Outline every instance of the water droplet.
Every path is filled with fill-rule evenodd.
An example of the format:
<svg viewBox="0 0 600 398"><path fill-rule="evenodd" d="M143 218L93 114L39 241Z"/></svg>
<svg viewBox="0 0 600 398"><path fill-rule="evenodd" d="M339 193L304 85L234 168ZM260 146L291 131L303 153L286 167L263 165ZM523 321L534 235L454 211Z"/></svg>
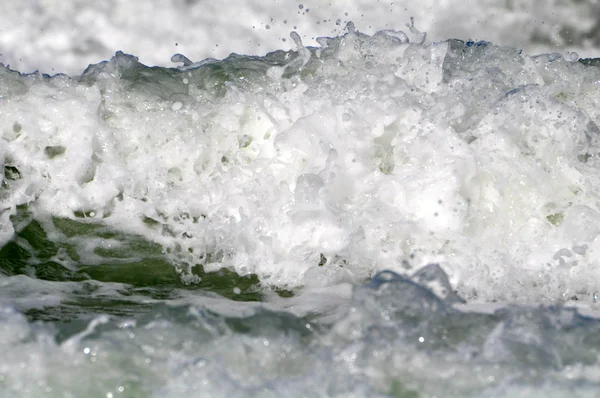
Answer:
<svg viewBox="0 0 600 398"><path fill-rule="evenodd" d="M303 48L303 45L300 36L296 31L292 31L290 34L291 39L293 40L297 47L297 49Z"/></svg>

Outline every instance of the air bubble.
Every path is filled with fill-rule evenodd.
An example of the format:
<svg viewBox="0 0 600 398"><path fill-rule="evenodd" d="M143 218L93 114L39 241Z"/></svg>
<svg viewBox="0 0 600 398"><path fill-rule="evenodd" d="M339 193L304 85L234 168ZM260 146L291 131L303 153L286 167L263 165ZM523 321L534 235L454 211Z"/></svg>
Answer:
<svg viewBox="0 0 600 398"><path fill-rule="evenodd" d="M568 52L567 55L567 59L571 62L576 62L579 60L579 56L577 52Z"/></svg>

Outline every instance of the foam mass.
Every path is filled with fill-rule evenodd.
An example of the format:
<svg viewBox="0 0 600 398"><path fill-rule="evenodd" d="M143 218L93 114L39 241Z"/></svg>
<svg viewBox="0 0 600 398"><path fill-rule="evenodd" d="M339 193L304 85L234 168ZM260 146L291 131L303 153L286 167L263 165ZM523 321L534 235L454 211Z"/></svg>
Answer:
<svg viewBox="0 0 600 398"><path fill-rule="evenodd" d="M298 38L296 51L276 51L264 57L232 55L222 61L210 60L176 68L148 67L120 51L109 61L89 66L81 76L25 74L0 68L0 143L3 162L1 232L4 247L26 226L16 217L22 208L60 249L47 257L74 273L82 266L99 266L134 237L155 248L148 252L173 266L184 284L199 283L199 267L208 272L226 268L241 276L256 275L261 285L290 290L367 281L381 269L409 275L430 263L440 264L460 296L469 301L563 302L571 299L591 304L599 279L598 177L600 164L597 126L600 71L591 61L565 59L559 53L533 56L485 42L446 41L429 44L410 42L404 33L386 30L370 36L351 30L341 37L320 39L320 47L303 47ZM85 237L65 231L64 221L87 228ZM95 227L105 232L94 237Z"/></svg>

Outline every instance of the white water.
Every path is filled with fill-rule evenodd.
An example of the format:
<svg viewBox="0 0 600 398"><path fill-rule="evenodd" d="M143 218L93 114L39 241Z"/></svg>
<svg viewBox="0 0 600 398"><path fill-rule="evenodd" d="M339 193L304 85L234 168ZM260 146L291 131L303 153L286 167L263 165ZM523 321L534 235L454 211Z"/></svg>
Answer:
<svg viewBox="0 0 600 398"><path fill-rule="evenodd" d="M117 250L124 241L98 234L71 235L53 224L52 217L61 217L137 235L160 245L188 283L198 277L185 272L198 263L208 270L227 267L241 274L256 273L264 287L292 288L296 296L287 300L267 292L264 303L237 303L193 291L177 290L164 300L118 283L45 281L24 275L0 276L0 390L7 397L70 396L409 396L434 397L595 396L600 382L598 321L561 306L578 307L594 314L599 287L600 235L598 112L600 71L568 53L532 56L510 47L454 41L424 42L421 33L407 29L367 36L353 32L322 42L320 47L258 59L234 57L223 62L170 70L146 68L125 54L89 68L82 77L24 75L0 69L0 151L5 167L2 194L2 246L23 226L12 217L24 203L54 240L69 242L85 265L105 263L98 249ZM110 315L109 309L72 304L85 299L93 303L114 300L132 304L131 314ZM31 309L46 310L58 319L32 323L22 314ZM52 260L76 270L73 255L60 252ZM383 269L413 276L411 281L386 272L362 286ZM83 311L83 320L66 322L68 311Z"/></svg>
<svg viewBox="0 0 600 398"><path fill-rule="evenodd" d="M205 256L219 256L218 262L206 265L208 270L226 266L242 274L257 273L264 283L289 288L365 280L383 268L403 273L433 262L440 263L465 299L536 302L578 300L591 305L598 287L598 208L596 99L600 76L597 69L564 59L559 55L526 56L513 49L479 43L465 48L458 42L409 44L388 32L369 37L351 33L312 53L301 47L300 55L286 66L259 66L259 72L234 71L233 80L221 86L219 74L204 78L209 68L191 69L168 78L147 71L135 72L136 59L122 55L88 72L81 82L61 76L48 82L37 74L23 78L4 70L2 121L4 160L22 173L4 204L10 208L26 202L42 219L44 214L70 218L79 211L119 230L141 235L164 246L182 267L205 262ZM281 74L306 64L305 69L319 68L301 80L298 75L282 79ZM5 239L11 236L10 211L3 212ZM148 73L149 85L138 79ZM152 219L160 225L149 225L143 220Z"/></svg>

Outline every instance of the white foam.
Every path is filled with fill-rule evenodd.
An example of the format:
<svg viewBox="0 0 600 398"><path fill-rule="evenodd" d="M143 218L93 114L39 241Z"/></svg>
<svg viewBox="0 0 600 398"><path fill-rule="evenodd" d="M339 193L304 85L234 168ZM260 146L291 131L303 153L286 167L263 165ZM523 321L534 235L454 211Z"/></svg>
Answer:
<svg viewBox="0 0 600 398"><path fill-rule="evenodd" d="M400 32L385 32L369 38L352 33L337 40L320 39L323 47L286 64L218 86L218 78L202 80L194 74L201 63L187 65L177 77L145 70L150 83L131 82L132 59L120 55L86 79L20 77L0 69L0 158L13 168L3 177L0 243L12 238L11 214L25 202L53 239L66 239L52 224L51 216L103 224L161 243L179 265L202 263L207 271L227 266L242 274L256 272L263 283L298 289L294 298L284 300L268 293L266 303L238 303L179 290L166 306L117 284L94 282L50 282L23 276L0 277L0 394L7 397L80 396L368 396L457 393L502 396L595 396L600 376L593 336L597 335L597 321L560 308L541 309L540 303L568 302L597 319L600 243L598 189L598 71L555 55L521 57L516 50L475 43L463 51L455 41L423 45L408 43ZM133 320L101 315L65 341L56 341L55 325L28 322L20 311L74 305L83 297L98 301L124 300L153 307ZM379 289L354 286L383 268L411 274L430 261L439 261L466 303L453 306L471 314L454 314L429 292L409 281ZM92 235L68 238L87 265L102 262L94 248L116 248L118 240L96 237ZM433 280L437 292L448 293L448 284ZM525 309L503 306L521 301L533 305ZM53 44L68 47L68 37ZM204 66L219 67L213 59Z"/></svg>
<svg viewBox="0 0 600 398"><path fill-rule="evenodd" d="M532 57L520 55L517 50L480 43L465 46L453 41L424 45L408 42L386 32L371 37L352 32L334 40L321 39L323 47L290 60L275 79L270 72L234 77L220 87L221 75L209 75L215 63L194 70L187 66L174 78L139 69L134 59L120 54L108 63L91 69L81 82L61 76L48 81L37 75L22 77L4 72L11 87L1 105L4 161L18 168L22 178L11 182L6 207L27 203L42 220L49 215L72 218L78 212L121 231L139 234L166 247L173 261L185 268L203 263L208 271L228 266L240 274L257 273L264 283L288 288L363 281L384 268L402 272L439 261L461 293L468 300L562 301L575 298L590 303L597 288L599 230L588 220L597 217L597 109L595 102L598 69L565 60L559 55ZM136 79L136 73L148 74L151 84ZM158 222L148 226L145 217Z"/></svg>

